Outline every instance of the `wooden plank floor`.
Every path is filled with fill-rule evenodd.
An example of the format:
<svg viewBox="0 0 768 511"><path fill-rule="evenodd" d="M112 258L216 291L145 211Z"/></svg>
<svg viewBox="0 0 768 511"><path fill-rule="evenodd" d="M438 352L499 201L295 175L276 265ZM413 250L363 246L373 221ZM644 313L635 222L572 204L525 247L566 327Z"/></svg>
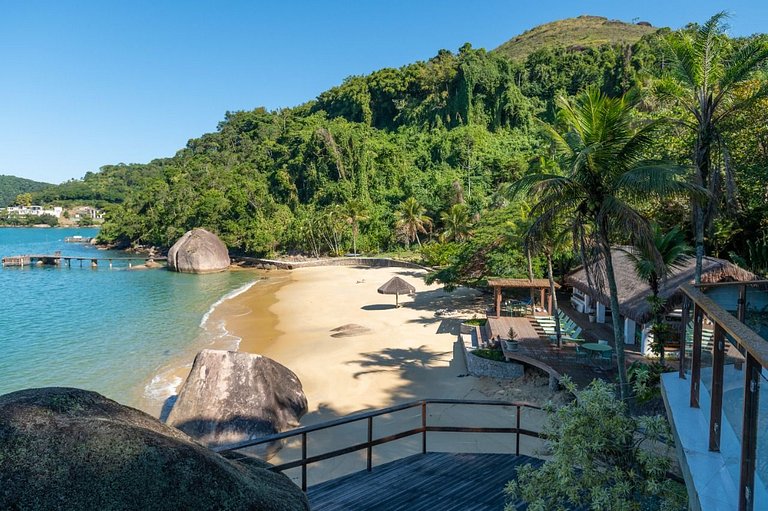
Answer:
<svg viewBox="0 0 768 511"><path fill-rule="evenodd" d="M534 458L503 454L428 453L415 455L379 466L374 466L372 472L359 472L310 487L307 492L312 511L371 511L375 510L398 511L445 511L502 510L505 504L504 485L516 475L516 467L530 463L537 467L544 462Z"/></svg>

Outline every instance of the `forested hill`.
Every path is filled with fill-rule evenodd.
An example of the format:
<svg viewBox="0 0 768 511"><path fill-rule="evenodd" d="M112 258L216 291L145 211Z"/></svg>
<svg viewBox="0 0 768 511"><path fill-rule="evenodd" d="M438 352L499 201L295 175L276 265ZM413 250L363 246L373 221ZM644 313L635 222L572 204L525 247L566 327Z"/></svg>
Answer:
<svg viewBox="0 0 768 511"><path fill-rule="evenodd" d="M30 192L35 192L52 185L43 182L39 182L14 176L6 175L0 175L0 207L5 207L12 204L17 195Z"/></svg>
<svg viewBox="0 0 768 511"><path fill-rule="evenodd" d="M581 51L598 48L605 45L614 46L630 46L635 44L643 37L655 33L658 29L646 22L639 22L632 24L617 20L610 20L604 17L583 15L578 17L560 20L538 26L519 35L500 45L495 51L502 53L515 60L523 60L536 51L543 48L564 49L571 51Z"/></svg>
<svg viewBox="0 0 768 511"><path fill-rule="evenodd" d="M467 43L456 51L440 50L429 60L352 77L303 105L272 112L261 109L227 113L216 131L191 140L174 156L139 165L115 165L45 192L48 201L93 195L109 205L101 237L108 242L167 247L188 229L200 226L218 233L233 252L256 254L295 252L314 254L341 254L354 249L370 253L423 244L426 260L437 265L453 258L466 238L487 273L526 276L526 264L519 245L528 205L509 205L500 190L527 172L548 164L549 147L542 138L540 121L554 121L554 99L593 86L612 96L637 88L649 92L649 84L661 74L662 44L653 32L631 44L602 44L586 48L540 47L521 60L510 59L504 52L476 49ZM743 172L756 172L768 159L760 148L765 131L749 129L752 119L737 124L740 151L732 153L732 163ZM668 157L688 164L691 155L684 134L670 133L670 138L659 142L656 157ZM748 223L762 220L750 204L764 205L758 186L742 202L743 223L730 225L729 229L763 228ZM649 205L663 222L674 224L689 216L684 204ZM649 95L644 116L659 116L671 113ZM723 254L733 248L731 241L711 240ZM745 42L732 40L733 49Z"/></svg>

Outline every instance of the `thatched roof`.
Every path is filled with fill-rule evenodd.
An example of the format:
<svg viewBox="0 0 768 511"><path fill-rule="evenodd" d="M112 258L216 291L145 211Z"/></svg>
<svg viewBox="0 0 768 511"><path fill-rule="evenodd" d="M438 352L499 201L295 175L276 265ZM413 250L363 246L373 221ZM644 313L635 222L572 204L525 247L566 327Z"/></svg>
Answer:
<svg viewBox="0 0 768 511"><path fill-rule="evenodd" d="M527 279L497 278L489 278L487 281L489 287L512 288L523 288L527 289L532 288L536 289L543 288L548 289L550 285L548 279L535 279L531 280ZM559 284L555 283L555 288L560 288Z"/></svg>
<svg viewBox="0 0 768 511"><path fill-rule="evenodd" d="M646 299L651 293L648 283L638 278L635 271L634 264L627 252L615 247L612 251L612 260L617 284L620 314L641 323L647 322L651 316L650 307ZM702 283L710 283L728 281L747 281L757 279L755 275L725 260L704 256L702 264ZM566 278L566 283L581 291L595 300L607 305L610 301L603 262L601 258L596 265L598 274L591 276L593 288L590 287L584 267L580 267ZM686 257L682 266L672 271L661 285L659 295L666 299L668 309L678 305L682 300L682 294L678 289L683 283L693 283L695 270L695 257Z"/></svg>
<svg viewBox="0 0 768 511"><path fill-rule="evenodd" d="M378 288L378 293L385 294L408 294L415 293L415 287L399 277L395 276Z"/></svg>

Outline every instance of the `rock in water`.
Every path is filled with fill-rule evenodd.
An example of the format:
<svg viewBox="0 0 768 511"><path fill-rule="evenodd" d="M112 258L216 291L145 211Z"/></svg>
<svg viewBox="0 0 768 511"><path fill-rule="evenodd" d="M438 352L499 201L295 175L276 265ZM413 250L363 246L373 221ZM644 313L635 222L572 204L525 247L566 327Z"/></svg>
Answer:
<svg viewBox="0 0 768 511"><path fill-rule="evenodd" d="M70 388L40 388L20 391L0 396L0 509L71 510L185 510L190 509L299 511L309 509L305 495L285 476L269 471L267 463L251 461L247 464L227 459L203 447L181 432L139 411L122 405L93 392Z"/></svg>
<svg viewBox="0 0 768 511"><path fill-rule="evenodd" d="M196 228L184 234L171 248L168 253L168 268L177 272L192 273L211 273L226 270L230 264L230 260L227 248L221 240L214 234L204 229Z"/></svg>
<svg viewBox="0 0 768 511"><path fill-rule="evenodd" d="M297 426L300 418L307 410L307 401L298 377L286 367L268 358L249 353L217 350L203 350L196 356L190 373L181 389L167 422L209 447L229 445L280 432Z"/></svg>

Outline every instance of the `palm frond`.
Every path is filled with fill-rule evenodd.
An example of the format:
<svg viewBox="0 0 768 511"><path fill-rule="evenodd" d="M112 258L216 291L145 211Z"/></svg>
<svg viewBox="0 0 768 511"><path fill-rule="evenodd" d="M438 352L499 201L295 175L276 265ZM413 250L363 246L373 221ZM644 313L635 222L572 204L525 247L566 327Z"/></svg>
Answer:
<svg viewBox="0 0 768 511"><path fill-rule="evenodd" d="M732 54L725 64L725 68L719 84L720 91L724 91L737 84L747 79L766 62L768 61L768 41L762 38L755 38L747 43Z"/></svg>
<svg viewBox="0 0 768 511"><path fill-rule="evenodd" d="M685 195L703 202L708 196L706 190L685 179L688 169L682 166L663 161L646 161L639 164L619 177L614 184L614 193L622 195L626 195L632 198L644 199L650 196L661 197L660 198Z"/></svg>

